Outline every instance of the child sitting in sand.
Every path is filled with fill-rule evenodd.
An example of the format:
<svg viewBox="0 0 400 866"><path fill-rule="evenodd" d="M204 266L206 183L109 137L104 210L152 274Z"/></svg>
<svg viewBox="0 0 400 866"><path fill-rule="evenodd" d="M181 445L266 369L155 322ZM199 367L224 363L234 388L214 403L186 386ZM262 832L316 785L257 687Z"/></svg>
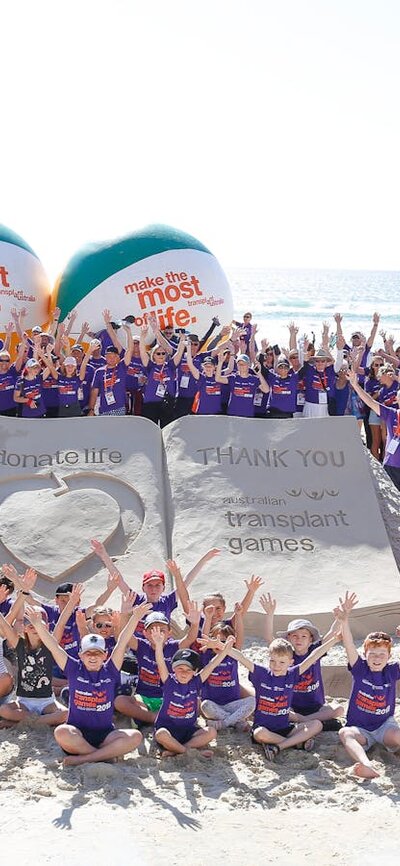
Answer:
<svg viewBox="0 0 400 866"><path fill-rule="evenodd" d="M340 606L335 609L335 614L342 624L342 639L347 655L349 669L354 679L348 707L346 725L339 733L340 740L351 758L355 762L351 769L352 774L362 778L374 778L380 776L366 753L376 742L384 746L389 751L396 752L400 747L400 727L394 718L396 694L396 684L400 677L400 663L390 660L392 645L391 637L383 632L373 632L367 635L363 643L364 658L359 655L354 643L349 623L349 613L340 599Z"/></svg>
<svg viewBox="0 0 400 866"><path fill-rule="evenodd" d="M67 754L63 764L73 766L82 764L109 760L123 755L137 748L142 739L140 732L129 730L115 730L113 723L113 712L115 685L119 680L119 673L124 657L125 651L140 618L148 613L151 608L147 603L138 606L119 636L116 646L108 660L104 638L99 635L90 634L83 637L80 648L79 659L72 658L59 645L52 634L45 628L39 612L34 607L27 607L26 614L31 624L37 631L41 640L68 678L69 696L69 707L67 723L58 726L55 730L55 738L61 747Z"/></svg>
<svg viewBox="0 0 400 866"><path fill-rule="evenodd" d="M164 756L172 756L185 753L190 748L202 749L216 737L216 727L201 727L197 726L198 702L202 687L213 670L222 663L233 642L233 638L228 637L223 647L199 673L200 658L197 653L189 649L178 650L171 659L172 674L168 669L164 655L164 634L156 626L153 630L153 639L155 647L155 655L161 680L163 684L163 696L162 703L155 722L155 739L164 749ZM201 751L204 756L211 757L212 753L208 751Z"/></svg>
<svg viewBox="0 0 400 866"><path fill-rule="evenodd" d="M255 708L255 698L251 695L242 697L238 673L238 661L227 654L224 659L217 665L209 675L203 685L202 692L201 712L205 717L213 722L213 727L217 730L229 727L236 727L241 730L249 730L249 724L246 720L251 716ZM224 645L229 636L233 638L235 647L241 651L243 643L243 621L241 605L235 604L235 629L227 623L219 622L211 628L210 637ZM205 649L203 662L205 666L215 658L216 649Z"/></svg>
<svg viewBox="0 0 400 866"><path fill-rule="evenodd" d="M322 729L322 723L316 719L299 723L291 723L289 718L294 686L300 681L300 676L318 660L339 639L336 632L331 638L315 650L299 665L293 666L293 648L289 642L281 638L273 640L269 647L269 666L265 667L254 663L239 651L233 648L229 649L229 655L241 662L250 672L249 680L255 688L256 702L252 734L253 741L262 745L267 759L271 762L280 751L295 746L310 751L314 745L314 738ZM208 645L212 645L213 641L207 641ZM214 643L218 650L218 643Z"/></svg>
<svg viewBox="0 0 400 866"><path fill-rule="evenodd" d="M136 693L133 697L121 695L116 698L115 706L118 711L133 718L145 724L152 725L161 706L163 691L155 655L154 630L156 629L163 635L164 645L164 657L167 665L170 665L173 655L180 649L189 648L195 639L197 633L200 614L195 603L190 603L188 616L191 621L190 629L185 637L180 640L172 640L171 635L171 629L169 621L163 612L152 611L144 618L144 637L136 637L136 632L132 637L128 646L136 653L138 668L138 679ZM126 605L135 611L135 594L132 590L126 597Z"/></svg>
<svg viewBox="0 0 400 866"><path fill-rule="evenodd" d="M326 703L320 660L317 660L300 678L299 682L294 686L290 717L290 721L297 723L317 719L322 722L324 731L340 730L341 724L339 719L344 713L343 707L335 703ZM335 631L336 621L322 638L318 630L313 623L305 619L297 619L289 622L286 631L277 631L277 637L283 637L292 645L295 665L299 664L308 657L310 653L327 641ZM277 602L268 594L260 597L260 602L266 614L266 637L268 645L273 639L273 620ZM346 608L350 613L355 603L355 596L346 593L345 602Z"/></svg>

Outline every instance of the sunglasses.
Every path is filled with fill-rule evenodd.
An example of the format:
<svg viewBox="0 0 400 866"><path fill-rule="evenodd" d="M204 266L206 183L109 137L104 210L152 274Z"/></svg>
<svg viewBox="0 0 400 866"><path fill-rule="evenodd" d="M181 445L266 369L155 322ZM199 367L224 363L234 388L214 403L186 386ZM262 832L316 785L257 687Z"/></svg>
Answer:
<svg viewBox="0 0 400 866"><path fill-rule="evenodd" d="M98 630L105 628L112 629L113 625L112 623L96 623L95 626Z"/></svg>
<svg viewBox="0 0 400 866"><path fill-rule="evenodd" d="M166 352L158 351L153 354L156 356L165 356L166 354Z"/></svg>

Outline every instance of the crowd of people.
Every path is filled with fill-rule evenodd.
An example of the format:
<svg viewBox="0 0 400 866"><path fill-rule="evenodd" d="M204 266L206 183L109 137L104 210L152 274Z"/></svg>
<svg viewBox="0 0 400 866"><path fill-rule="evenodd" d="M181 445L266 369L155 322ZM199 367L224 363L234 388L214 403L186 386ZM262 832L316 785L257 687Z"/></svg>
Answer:
<svg viewBox="0 0 400 866"><path fill-rule="evenodd" d="M72 311L66 323L59 323L59 311L56 307L47 331L35 325L29 337L23 326L25 311L12 310L12 320L6 328L5 342L0 347L0 414L28 418L54 418L102 415L141 415L162 426L185 415L226 415L262 419L313 418L317 417L353 415L365 432L366 444L375 458L383 464L395 486L400 490L400 432L399 399L400 346L395 347L393 338L380 331L383 347L374 350L380 316L374 313L368 338L356 330L345 339L340 313L335 315L335 332L331 334L329 323L323 323L320 345L300 333L294 322L288 325L288 347L282 347L263 338L257 345L258 330L250 312L244 314L242 322L233 322L221 328L218 319L213 319L206 334L201 336L171 327L160 331L156 317L151 315L137 334L131 332L135 317L127 316L123 321L113 321L109 310L103 311L104 329L94 334L86 321L77 336L72 337L76 313ZM10 350L15 332L19 341L13 358Z"/></svg>
<svg viewBox="0 0 400 866"><path fill-rule="evenodd" d="M90 607L82 607L83 585L66 583L57 587L54 604L48 604L35 593L36 573L31 569L20 575L11 565L3 565L0 582L0 727L7 729L35 718L36 723L52 726L66 766L117 759L136 750L145 735L157 745L161 757L173 757L195 748L206 757L212 757L210 746L220 731L235 728L248 733L255 747L261 747L268 762L275 761L280 752L292 748L314 751L315 739L327 731L336 731L353 764L350 772L361 778L374 778L380 774L367 752L377 742L393 753L400 749L400 728L394 717L397 682L400 678L400 665L391 659L392 640L389 634L374 631L366 637L361 655L354 645L349 620L358 598L347 591L334 608L332 625L323 637L309 619L291 620L285 631L274 634L275 601L268 592L258 598L265 615L266 665L255 664L242 650L244 639L244 616L263 584L255 575L246 584L243 598L235 604L233 616L227 618L224 598L218 590L204 598L201 608L190 599L189 587L199 572L220 551L211 548L184 578L175 560L166 563L175 585L173 592L165 592L165 574L157 569L144 573L140 592L128 585L100 542L94 539L91 546L109 572L106 589ZM339 639L343 641L353 682L345 720L343 706L325 699L320 660ZM171 615L179 603L188 623L178 640L173 636ZM130 727L116 727L116 712L130 719ZM239 678L238 664L247 669L249 682L243 685ZM110 607L110 597L118 591L122 598L117 607Z"/></svg>

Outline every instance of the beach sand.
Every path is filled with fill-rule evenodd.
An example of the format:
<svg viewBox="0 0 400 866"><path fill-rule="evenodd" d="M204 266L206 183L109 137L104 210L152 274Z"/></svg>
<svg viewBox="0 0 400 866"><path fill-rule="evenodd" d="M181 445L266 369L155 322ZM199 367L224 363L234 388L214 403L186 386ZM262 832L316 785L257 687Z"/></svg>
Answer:
<svg viewBox="0 0 400 866"><path fill-rule="evenodd" d="M279 756L274 764L268 764L260 748L251 744L248 735L237 731L220 732L210 761L194 752L161 761L149 732L137 755L115 764L97 764L64 769L59 762L61 755L51 733L36 722L0 732L0 803L4 837L15 861L21 866L29 862L54 866L64 862L94 866L128 864L178 866L184 863L204 866L223 857L231 866L275 864L355 866L372 866L378 859L390 865L398 860L400 785L400 758L377 747L370 753L382 775L373 781L357 780L348 776L349 761L335 733L324 733L318 738L314 752L291 751ZM375 464L374 475L379 502L398 565L400 561L399 525L400 521L399 497L381 468ZM250 657L263 663L266 648L252 640L247 643ZM344 663L343 649L337 646L330 657L331 663ZM400 723L400 706L396 714Z"/></svg>

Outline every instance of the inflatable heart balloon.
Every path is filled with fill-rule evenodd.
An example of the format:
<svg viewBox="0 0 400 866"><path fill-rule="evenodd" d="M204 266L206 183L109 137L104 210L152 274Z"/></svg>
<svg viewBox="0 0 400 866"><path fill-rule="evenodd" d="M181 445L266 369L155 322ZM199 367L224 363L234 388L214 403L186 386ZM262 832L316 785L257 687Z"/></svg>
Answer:
<svg viewBox="0 0 400 866"><path fill-rule="evenodd" d="M4 332L5 325L12 320L11 311L15 307L18 313L27 311L22 321L23 328L29 330L35 325L43 326L48 319L48 315L51 292L51 288L42 264L34 252L24 240L12 231L4 226L0 225L0 331Z"/></svg>
<svg viewBox="0 0 400 866"><path fill-rule="evenodd" d="M214 255L196 239L176 229L161 225L153 225L123 238L88 246L80 251L70 260L57 283L54 301L61 309L61 321L74 307L78 314L74 330L78 331L85 320L94 332L104 327L102 311L109 308L114 321L133 315L137 329L147 322L149 314L156 314L161 330L168 325L202 333L207 330L213 317L218 317L222 325L230 322L234 313L230 288L226 276Z"/></svg>

